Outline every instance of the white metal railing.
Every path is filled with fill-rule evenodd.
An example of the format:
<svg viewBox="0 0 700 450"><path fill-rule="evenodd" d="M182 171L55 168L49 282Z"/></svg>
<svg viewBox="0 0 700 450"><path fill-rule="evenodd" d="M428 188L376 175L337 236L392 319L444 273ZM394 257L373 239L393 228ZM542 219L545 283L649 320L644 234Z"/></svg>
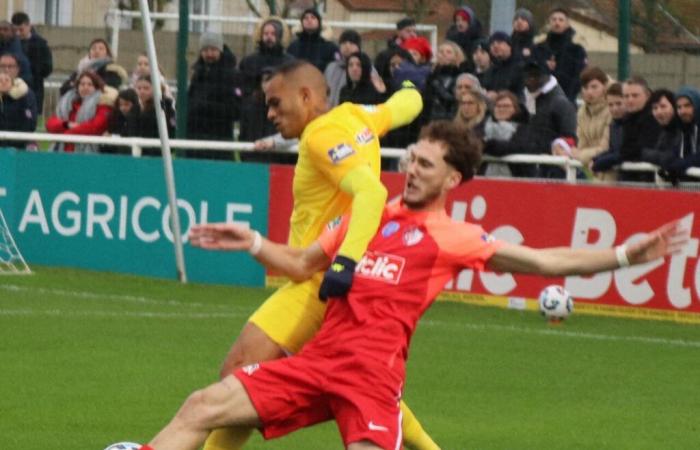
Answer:
<svg viewBox="0 0 700 450"><path fill-rule="evenodd" d="M93 144L113 146L130 147L132 156L141 157L143 148L161 148L161 139L151 138L107 136L94 136L0 131L0 140L35 142L55 142ZM484 162L493 162L550 165L562 168L566 173L566 180L571 183L577 183L576 169L583 167L580 162L563 156L522 154L515 154L502 157L495 157L484 154ZM210 141L179 139L174 139L169 141L172 149L201 150L212 150L226 152L260 152L255 150L253 142ZM655 184L659 186L670 185L657 175L658 167L652 164L644 162L625 162L619 167L620 171L653 173L655 177ZM405 154L405 150L397 148L382 148L381 156L391 158L399 158ZM687 170L686 175L700 179L700 168L693 167ZM297 152L297 147L292 147L284 152ZM281 152L272 150L265 152L276 153Z"/></svg>
<svg viewBox="0 0 700 450"><path fill-rule="evenodd" d="M112 18L107 23L112 27L110 43L111 51L116 59L119 47L119 38L121 18L141 18L141 13L137 11L133 11L116 9L110 9L107 14ZM260 22L261 18L253 17L229 16L214 16L197 14L193 14L189 16L190 21L205 21L254 25ZM345 28L359 29L396 30L396 25L392 23L358 22L351 22L324 20L323 23L334 27ZM433 53L436 54L438 39L438 29L436 25L416 24L417 31L425 32L429 34ZM180 14L172 13L153 12L150 16L154 19L166 19L177 20ZM299 24L299 18L291 19L288 18L284 21L291 26Z"/></svg>

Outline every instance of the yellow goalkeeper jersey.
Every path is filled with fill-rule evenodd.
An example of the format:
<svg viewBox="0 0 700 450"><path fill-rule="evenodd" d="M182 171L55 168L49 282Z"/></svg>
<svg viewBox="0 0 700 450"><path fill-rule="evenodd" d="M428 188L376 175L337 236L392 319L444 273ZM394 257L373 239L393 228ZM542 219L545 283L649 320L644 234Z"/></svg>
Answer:
<svg viewBox="0 0 700 450"><path fill-rule="evenodd" d="M369 166L378 178L380 171L380 152L379 137L384 135L391 127L391 110L385 105L358 105L350 103L344 103L315 119L307 125L300 139L298 161L295 168L293 184L294 207L290 221L289 246L305 248L317 239L326 224L349 211L353 198L340 190L339 185L344 176L353 169L363 165Z"/></svg>

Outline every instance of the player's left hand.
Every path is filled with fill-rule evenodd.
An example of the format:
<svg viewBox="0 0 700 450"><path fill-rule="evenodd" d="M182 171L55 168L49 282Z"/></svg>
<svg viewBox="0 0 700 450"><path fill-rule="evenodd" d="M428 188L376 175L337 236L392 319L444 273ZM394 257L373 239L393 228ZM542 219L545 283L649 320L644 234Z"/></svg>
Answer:
<svg viewBox="0 0 700 450"><path fill-rule="evenodd" d="M254 232L249 228L230 223L214 223L208 224L193 225L189 233L189 238L191 245L205 249L212 250L224 250L233 251L246 250L250 249L254 239Z"/></svg>
<svg viewBox="0 0 700 450"><path fill-rule="evenodd" d="M356 266L356 262L350 258L341 255L337 255L330 266L325 273L319 292L319 298L324 302L329 298L342 297L346 296L352 284L354 272Z"/></svg>
<svg viewBox="0 0 700 450"><path fill-rule="evenodd" d="M633 244L629 244L627 250L627 255L631 264L639 264L655 260L681 250L687 243L690 237L690 231L682 225L680 221L674 221L664 225L650 233L642 240Z"/></svg>

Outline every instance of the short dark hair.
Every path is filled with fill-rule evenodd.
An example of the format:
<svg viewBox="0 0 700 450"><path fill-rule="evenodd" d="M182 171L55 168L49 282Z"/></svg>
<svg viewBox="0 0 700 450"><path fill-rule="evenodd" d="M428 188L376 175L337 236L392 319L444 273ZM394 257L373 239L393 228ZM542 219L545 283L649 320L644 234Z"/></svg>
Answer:
<svg viewBox="0 0 700 450"><path fill-rule="evenodd" d="M582 71L580 75L581 86L585 86L589 83L594 80L598 80L601 84L606 85L609 79L606 73L600 68L596 66L589 66Z"/></svg>
<svg viewBox="0 0 700 450"><path fill-rule="evenodd" d="M623 96L622 89L622 84L619 82L613 82L607 87L606 92L606 96L616 96L621 97Z"/></svg>
<svg viewBox="0 0 700 450"><path fill-rule="evenodd" d="M663 98L667 99L671 105L675 105L675 94L669 90L664 88L660 88L652 92L652 93L649 99L649 104L653 105L659 102Z"/></svg>
<svg viewBox="0 0 700 450"><path fill-rule="evenodd" d="M437 120L431 122L422 128L419 136L419 140L437 141L445 145L446 149L444 160L462 175L462 182L465 182L473 178L481 162L482 148L482 143L474 134L470 129L459 125L451 121L441 120Z"/></svg>
<svg viewBox="0 0 700 450"><path fill-rule="evenodd" d="M638 85L642 87L649 93L651 93L651 90L647 81L644 77L637 75L633 75L624 81L625 84L635 85L634 84Z"/></svg>
<svg viewBox="0 0 700 450"><path fill-rule="evenodd" d="M278 75L286 76L295 72L302 67L313 64L303 59L294 59L278 65L270 72L269 77L270 79Z"/></svg>
<svg viewBox="0 0 700 450"><path fill-rule="evenodd" d="M11 23L16 26L17 26L30 23L30 19L28 15L24 12L17 12L12 15L11 19Z"/></svg>
<svg viewBox="0 0 700 450"><path fill-rule="evenodd" d="M555 13L560 13L564 15L568 18L570 15L570 13L568 9L562 6L558 5L555 6L549 10L547 17L549 17Z"/></svg>

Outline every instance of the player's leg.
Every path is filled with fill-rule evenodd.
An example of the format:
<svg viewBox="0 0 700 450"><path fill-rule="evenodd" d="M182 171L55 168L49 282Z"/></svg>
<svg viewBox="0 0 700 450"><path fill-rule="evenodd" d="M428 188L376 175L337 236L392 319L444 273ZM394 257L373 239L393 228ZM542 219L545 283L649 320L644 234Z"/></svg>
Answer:
<svg viewBox="0 0 700 450"><path fill-rule="evenodd" d="M420 423L413 413L402 400L400 404L402 415L402 424L403 442L406 447L412 450L440 450L440 448L425 431Z"/></svg>
<svg viewBox="0 0 700 450"><path fill-rule="evenodd" d="M382 448L373 443L369 441L362 441L360 442L352 443L347 446L347 450L382 450Z"/></svg>
<svg viewBox="0 0 700 450"><path fill-rule="evenodd" d="M258 414L241 382L231 374L221 381L191 394L171 421L147 446L155 450L194 450L200 447L213 428L235 425L243 425L249 427L255 427L260 425Z"/></svg>
<svg viewBox="0 0 700 450"><path fill-rule="evenodd" d="M313 335L320 325L325 307L317 298L318 287L316 283L305 283L293 284L289 283L274 293L251 317L232 346L222 366L221 376L225 377L236 369L249 364L281 358L289 352L296 352ZM228 427L214 430L206 440L204 450L241 450L254 429L246 427Z"/></svg>

